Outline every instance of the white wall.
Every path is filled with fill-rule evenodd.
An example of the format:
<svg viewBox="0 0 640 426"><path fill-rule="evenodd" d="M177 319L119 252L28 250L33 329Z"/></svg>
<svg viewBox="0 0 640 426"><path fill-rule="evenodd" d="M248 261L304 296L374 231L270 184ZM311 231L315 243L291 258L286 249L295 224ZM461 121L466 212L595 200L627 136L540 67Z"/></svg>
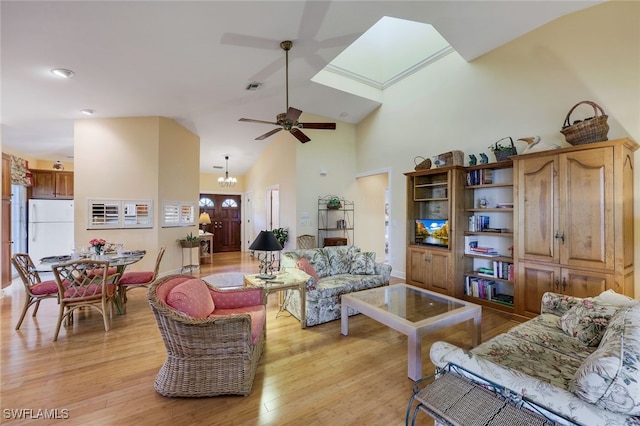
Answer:
<svg viewBox="0 0 640 426"><path fill-rule="evenodd" d="M395 274L405 270L405 233L406 201L404 172L413 170L415 156L428 157L455 149L470 153L489 152L487 147L502 137L511 136L515 139L539 134L544 141L565 144L563 135L559 131L569 109L580 100L595 100L609 115L609 139L628 137L640 142L640 24L640 2L608 2L589 9L563 17L469 63L453 53L384 91L384 104L357 126L357 173L386 168L390 168L391 230L391 263ZM640 265L640 172L635 173L635 217L636 265ZM640 267L636 267L635 294L640 294ZM640 162L640 152L635 152L636 167ZM526 144L519 142L520 152Z"/></svg>

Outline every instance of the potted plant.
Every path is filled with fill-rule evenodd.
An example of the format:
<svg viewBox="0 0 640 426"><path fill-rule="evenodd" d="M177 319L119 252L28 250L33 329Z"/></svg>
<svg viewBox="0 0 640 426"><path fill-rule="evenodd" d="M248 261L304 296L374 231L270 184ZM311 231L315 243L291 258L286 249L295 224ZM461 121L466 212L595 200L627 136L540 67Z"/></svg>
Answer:
<svg viewBox="0 0 640 426"><path fill-rule="evenodd" d="M288 228L276 228L272 230L272 231L274 235L282 247L284 248L285 244L288 240Z"/></svg>
<svg viewBox="0 0 640 426"><path fill-rule="evenodd" d="M335 196L330 196L327 202L327 209L334 210L340 209L342 206L341 202L339 198Z"/></svg>
<svg viewBox="0 0 640 426"><path fill-rule="evenodd" d="M177 240L181 243L181 247L188 248L199 247L201 241L200 237L194 235L190 232L185 238Z"/></svg>
<svg viewBox="0 0 640 426"><path fill-rule="evenodd" d="M517 155L517 151L512 138L510 137L506 137L499 140L489 147L496 157L496 161L503 161L507 160L509 156L513 155ZM501 144L501 141L507 140L505 139L510 139L510 144Z"/></svg>

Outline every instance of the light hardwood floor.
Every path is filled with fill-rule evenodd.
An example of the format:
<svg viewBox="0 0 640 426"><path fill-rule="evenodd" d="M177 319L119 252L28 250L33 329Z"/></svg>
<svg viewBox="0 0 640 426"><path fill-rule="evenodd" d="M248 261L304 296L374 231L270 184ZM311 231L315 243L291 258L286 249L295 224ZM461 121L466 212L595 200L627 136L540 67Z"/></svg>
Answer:
<svg viewBox="0 0 640 426"><path fill-rule="evenodd" d="M29 312L19 331L14 330L24 299L22 284L13 284L1 300L1 424L27 424L35 421L14 420L10 410L32 410L31 416L36 416L39 410L58 410L59 417L68 414L67 420L38 420L36 424L103 425L332 425L402 425L413 383L407 376L407 337L360 314L350 318L350 336L341 336L339 320L301 330L298 320L285 313L278 314L277 294L271 295L268 304L267 339L251 393L248 397L234 396L197 399L165 398L155 392L153 382L166 353L143 290L130 291L126 315L114 315L111 331L105 333L101 317L97 312L89 312L78 317L72 327L63 327L58 342L52 342L58 307L55 300L44 300L35 319ZM432 341L444 340L469 349L471 340L468 325L459 325L423 338L423 371L426 376L434 371L428 353ZM214 266L203 266L200 276L229 271L257 272L257 262L246 254L214 254ZM515 325L506 315L484 308L482 326L483 342ZM423 413L419 415L420 424L433 424Z"/></svg>

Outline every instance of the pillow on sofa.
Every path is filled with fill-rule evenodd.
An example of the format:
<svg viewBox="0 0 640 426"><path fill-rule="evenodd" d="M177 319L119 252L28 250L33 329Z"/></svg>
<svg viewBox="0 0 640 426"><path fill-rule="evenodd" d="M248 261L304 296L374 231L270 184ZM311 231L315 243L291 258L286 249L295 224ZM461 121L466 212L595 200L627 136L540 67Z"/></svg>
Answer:
<svg viewBox="0 0 640 426"><path fill-rule="evenodd" d="M632 306L636 304L640 303L640 301L634 299L625 295L617 293L610 289L603 292L599 295L593 298L594 302L613 305L620 307Z"/></svg>
<svg viewBox="0 0 640 426"><path fill-rule="evenodd" d="M206 318L214 311L215 306L207 286L204 281L197 279L189 279L171 289L167 295L166 301L167 305L180 312L190 317L199 319Z"/></svg>
<svg viewBox="0 0 640 426"><path fill-rule="evenodd" d="M320 279L318 275L313 267L307 259L303 257L300 258L296 260L296 268L301 270L316 279L316 281Z"/></svg>
<svg viewBox="0 0 640 426"><path fill-rule="evenodd" d="M582 343L588 346L598 346L607 327L611 318L620 307L607 304L601 304L596 302L591 298L585 298L562 316L559 321L559 325L565 333L577 339Z"/></svg>
<svg viewBox="0 0 640 426"><path fill-rule="evenodd" d="M375 275L375 264L376 252L359 252L354 255L350 267L350 273L354 274Z"/></svg>
<svg viewBox="0 0 640 426"><path fill-rule="evenodd" d="M611 319L608 327L597 350L590 355L577 370L569 386L569 390L584 400L607 410L627 415L636 416L640 415L640 305L637 305L620 309Z"/></svg>

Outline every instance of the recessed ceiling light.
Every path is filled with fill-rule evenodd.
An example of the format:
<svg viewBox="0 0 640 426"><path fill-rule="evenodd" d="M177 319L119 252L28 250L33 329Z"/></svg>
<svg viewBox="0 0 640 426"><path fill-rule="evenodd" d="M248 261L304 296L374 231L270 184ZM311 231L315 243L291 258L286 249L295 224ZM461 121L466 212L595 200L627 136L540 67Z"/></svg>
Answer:
<svg viewBox="0 0 640 426"><path fill-rule="evenodd" d="M66 69L56 68L58 69L53 69L52 68L51 73L59 77L64 78L70 78L75 74L72 70Z"/></svg>
<svg viewBox="0 0 640 426"><path fill-rule="evenodd" d="M80 111L82 113L86 115L93 115L95 112L95 110L91 109L84 109Z"/></svg>

